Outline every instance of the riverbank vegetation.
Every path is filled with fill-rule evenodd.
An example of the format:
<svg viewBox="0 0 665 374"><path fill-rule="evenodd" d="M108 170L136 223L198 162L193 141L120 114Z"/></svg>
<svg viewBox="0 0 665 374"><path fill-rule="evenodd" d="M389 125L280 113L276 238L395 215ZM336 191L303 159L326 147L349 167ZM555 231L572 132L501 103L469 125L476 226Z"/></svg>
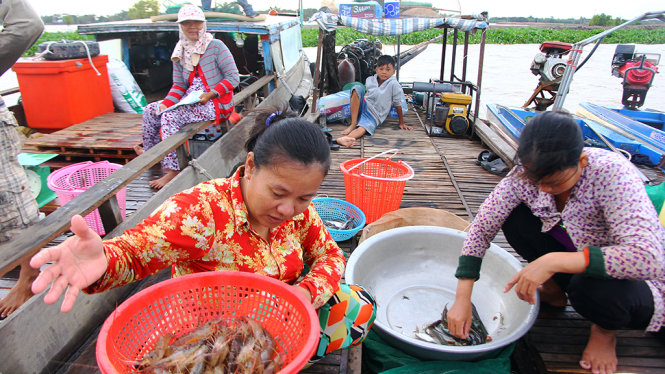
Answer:
<svg viewBox="0 0 665 374"><path fill-rule="evenodd" d="M557 41L573 43L586 39L603 31L603 29L584 30L531 28L499 28L495 29L489 28L486 35L486 44L539 44L545 41ZM665 28L645 29L625 29L619 30L609 35L604 39L602 43L617 44L621 43L634 44L665 44ZM359 38L379 39L385 44L397 44L397 37L375 37L347 28L341 28L336 31L336 44L341 46L348 44ZM92 39L92 35L81 35L76 32L61 32L53 33L45 32L38 41L24 56L32 56L37 52L39 43L50 41ZM444 33L442 29L430 29L424 31L403 35L400 42L404 45L414 45L434 38ZM302 29L303 47L316 47L318 43L318 29ZM480 31L470 34L470 43L475 44L480 43ZM452 31L448 32L447 43L452 44L454 35ZM458 33L458 43L463 43L464 33Z"/></svg>
<svg viewBox="0 0 665 374"><path fill-rule="evenodd" d="M574 43L588 38L604 31L604 29L582 30L532 28L488 28L486 35L486 44L539 44L545 41L558 41L570 43ZM621 43L632 44L665 44L665 28L657 29L622 29L614 32L605 37L602 43L617 44ZM397 37L376 37L358 32L348 28L341 28L336 31L336 45L345 45L359 38L369 38L373 40L377 38L385 44L397 44ZM414 45L434 38L444 33L442 29L430 29L401 36L401 43L405 45ZM318 45L318 29L303 29L302 38L304 47L314 47ZM481 33L478 31L470 35L469 42L473 44L479 44ZM448 30L447 43L453 43L454 32ZM463 43L465 33L459 32L458 37L458 43Z"/></svg>

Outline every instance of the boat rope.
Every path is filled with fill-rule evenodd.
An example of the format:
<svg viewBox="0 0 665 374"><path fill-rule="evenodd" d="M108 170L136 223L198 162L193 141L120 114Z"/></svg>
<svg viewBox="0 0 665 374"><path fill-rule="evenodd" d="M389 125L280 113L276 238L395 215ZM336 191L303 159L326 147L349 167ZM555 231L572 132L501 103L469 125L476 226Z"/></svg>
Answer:
<svg viewBox="0 0 665 374"><path fill-rule="evenodd" d="M197 159L193 159L188 162L188 165L192 166L196 171L203 175L209 180L215 179L211 174L198 163Z"/></svg>
<svg viewBox="0 0 665 374"><path fill-rule="evenodd" d="M284 85L291 95L292 96L294 95L294 91L290 88L286 81L283 74L280 74L278 71L276 74L281 83Z"/></svg>
<svg viewBox="0 0 665 374"><path fill-rule="evenodd" d="M69 43L82 43L86 51L88 59L91 65L93 70L95 71L97 76L100 76L101 74L97 69L94 64L91 58L91 55L88 47L86 43L82 41L68 41L64 39L63 39L59 42L54 42L56 41L48 42L47 42L45 50L43 52L37 53L36 52L35 57L40 58L49 53L53 53L50 49L51 45L55 43L59 43L61 42L66 44Z"/></svg>

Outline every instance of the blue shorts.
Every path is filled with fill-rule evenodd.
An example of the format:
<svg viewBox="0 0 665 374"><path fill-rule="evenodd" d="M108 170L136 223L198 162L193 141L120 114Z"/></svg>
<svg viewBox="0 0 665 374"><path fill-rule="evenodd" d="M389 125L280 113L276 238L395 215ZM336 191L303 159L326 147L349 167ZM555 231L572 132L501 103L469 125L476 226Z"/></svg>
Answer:
<svg viewBox="0 0 665 374"><path fill-rule="evenodd" d="M355 85L352 89L352 93L356 91L360 99L360 106L358 116L358 122L357 126L364 128L371 137L378 126L378 122L369 111L364 96L365 91L364 86L360 85Z"/></svg>

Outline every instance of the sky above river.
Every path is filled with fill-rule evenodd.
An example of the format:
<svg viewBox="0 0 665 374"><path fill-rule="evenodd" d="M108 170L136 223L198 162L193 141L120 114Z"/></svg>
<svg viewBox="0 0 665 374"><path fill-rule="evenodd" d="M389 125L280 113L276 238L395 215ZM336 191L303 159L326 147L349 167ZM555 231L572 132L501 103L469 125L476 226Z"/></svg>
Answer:
<svg viewBox="0 0 665 374"><path fill-rule="evenodd" d="M577 18L581 17L590 18L594 15L603 13L626 19L632 19L646 12L665 10L665 2L661 0L638 0L634 1L616 0L559 0L554 2L526 0L508 0L504 1L490 0L429 0L443 9L461 9L463 14L479 13L488 10L490 17L523 16L565 18ZM84 14L111 15L128 9L138 0L28 0L40 15L67 14L86 15ZM259 10L264 10L275 4L275 0L250 0L250 4ZM281 8L298 8L298 0L281 0L279 4ZM318 8L322 2L315 0L304 0L304 8ZM180 3L182 0L168 0L173 3ZM220 4L228 0L216 0ZM164 0L159 1L164 4Z"/></svg>

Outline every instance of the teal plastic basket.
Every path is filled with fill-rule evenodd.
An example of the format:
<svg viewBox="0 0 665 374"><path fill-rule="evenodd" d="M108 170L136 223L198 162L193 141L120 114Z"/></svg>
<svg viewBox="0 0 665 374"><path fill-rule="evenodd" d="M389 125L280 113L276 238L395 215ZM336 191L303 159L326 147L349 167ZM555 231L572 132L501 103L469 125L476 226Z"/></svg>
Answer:
<svg viewBox="0 0 665 374"><path fill-rule="evenodd" d="M332 198L314 198L312 201L317 212L323 221L331 220L344 221L348 219L352 219L353 225L352 229L343 230L327 228L333 239L337 242L348 240L354 236L358 231L364 227L366 220L365 215L360 208L350 203L343 200Z"/></svg>

